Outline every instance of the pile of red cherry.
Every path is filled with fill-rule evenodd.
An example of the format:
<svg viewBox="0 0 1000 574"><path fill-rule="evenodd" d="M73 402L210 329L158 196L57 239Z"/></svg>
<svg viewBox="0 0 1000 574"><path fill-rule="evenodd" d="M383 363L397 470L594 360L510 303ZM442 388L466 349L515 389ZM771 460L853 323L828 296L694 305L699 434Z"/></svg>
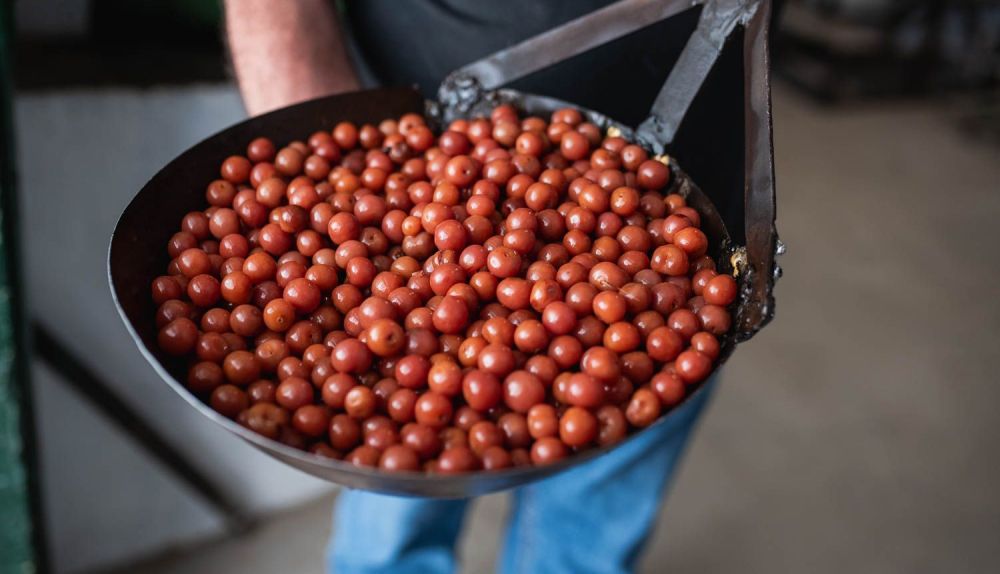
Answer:
<svg viewBox="0 0 1000 574"><path fill-rule="evenodd" d="M671 190L671 169L639 146L605 133L574 109L559 109L549 119L521 117L505 104L486 118L455 121L437 136L416 113L359 128L346 122L279 149L265 137L250 142L245 155L226 158L219 179L207 184L207 209L186 214L167 247L171 259L166 273L151 284L162 351L190 359L187 387L224 415L265 436L319 455L392 471L466 472L554 462L582 449L613 444L655 421L709 375L720 352L719 337L728 332L738 285L730 275L717 273L697 211Z"/></svg>

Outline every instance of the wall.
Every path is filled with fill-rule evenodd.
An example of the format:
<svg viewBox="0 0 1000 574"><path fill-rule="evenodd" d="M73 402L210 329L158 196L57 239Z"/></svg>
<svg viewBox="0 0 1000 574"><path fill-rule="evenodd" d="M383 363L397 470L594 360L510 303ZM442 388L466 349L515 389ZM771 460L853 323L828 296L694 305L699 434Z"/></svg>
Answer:
<svg viewBox="0 0 1000 574"><path fill-rule="evenodd" d="M328 491L330 486L276 463L203 419L159 379L138 354L114 308L107 283L106 258L111 231L124 206L153 173L185 148L243 117L237 94L229 86L199 86L142 91L125 89L21 94L16 101L16 113L27 288L31 311L114 387L119 394L218 483L226 485L250 511L261 513L301 503ZM61 383L56 375L36 365L34 369L44 495L55 571L78 572L118 563L221 532L218 518L129 439Z"/></svg>

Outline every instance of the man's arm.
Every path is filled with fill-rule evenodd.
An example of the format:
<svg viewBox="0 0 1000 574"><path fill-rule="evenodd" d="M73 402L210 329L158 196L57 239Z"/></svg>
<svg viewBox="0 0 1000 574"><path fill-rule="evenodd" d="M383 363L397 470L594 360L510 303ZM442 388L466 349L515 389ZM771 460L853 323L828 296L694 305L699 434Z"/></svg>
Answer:
<svg viewBox="0 0 1000 574"><path fill-rule="evenodd" d="M255 115L300 101L324 95L358 89L359 83L349 61L332 0L295 0L290 2L273 0L225 0L227 34L234 67L245 106L250 115Z"/></svg>

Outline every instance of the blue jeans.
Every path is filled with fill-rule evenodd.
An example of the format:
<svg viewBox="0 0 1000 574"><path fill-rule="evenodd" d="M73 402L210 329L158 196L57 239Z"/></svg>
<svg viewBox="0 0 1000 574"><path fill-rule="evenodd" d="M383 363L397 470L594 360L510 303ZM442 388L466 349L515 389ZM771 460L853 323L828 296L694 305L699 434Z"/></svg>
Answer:
<svg viewBox="0 0 1000 574"><path fill-rule="evenodd" d="M715 384L713 380L705 391L683 404L664 424L608 454L572 469L515 491L509 525L496 571L506 574L532 573L545 574L624 573L633 571L643 545L656 518L664 492L694 426ZM329 556L329 572L339 574L434 574L455 572L456 565L454 549L468 501L396 497L346 489L340 494L334 516L334 533Z"/></svg>

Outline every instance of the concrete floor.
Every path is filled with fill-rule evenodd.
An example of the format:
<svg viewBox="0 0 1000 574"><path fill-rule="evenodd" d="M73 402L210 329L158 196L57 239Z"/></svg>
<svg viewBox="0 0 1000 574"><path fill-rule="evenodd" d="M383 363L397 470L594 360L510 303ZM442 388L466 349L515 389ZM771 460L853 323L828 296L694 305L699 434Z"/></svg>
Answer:
<svg viewBox="0 0 1000 574"><path fill-rule="evenodd" d="M641 572L725 572L896 573L1000 571L1000 466L995 439L1000 431L1000 381L996 375L1000 330L995 224L1000 217L1000 149L968 141L955 129L956 107L937 103L897 103L851 109L822 109L780 89L774 98L780 232L789 249L778 291L778 317L770 327L736 354L682 469L641 566ZM218 572L321 573L325 541L329 533L329 499L273 519L252 534L167 557L132 570L153 574ZM507 500L501 494L480 500L469 518L476 545L461 543L466 572L490 572Z"/></svg>

